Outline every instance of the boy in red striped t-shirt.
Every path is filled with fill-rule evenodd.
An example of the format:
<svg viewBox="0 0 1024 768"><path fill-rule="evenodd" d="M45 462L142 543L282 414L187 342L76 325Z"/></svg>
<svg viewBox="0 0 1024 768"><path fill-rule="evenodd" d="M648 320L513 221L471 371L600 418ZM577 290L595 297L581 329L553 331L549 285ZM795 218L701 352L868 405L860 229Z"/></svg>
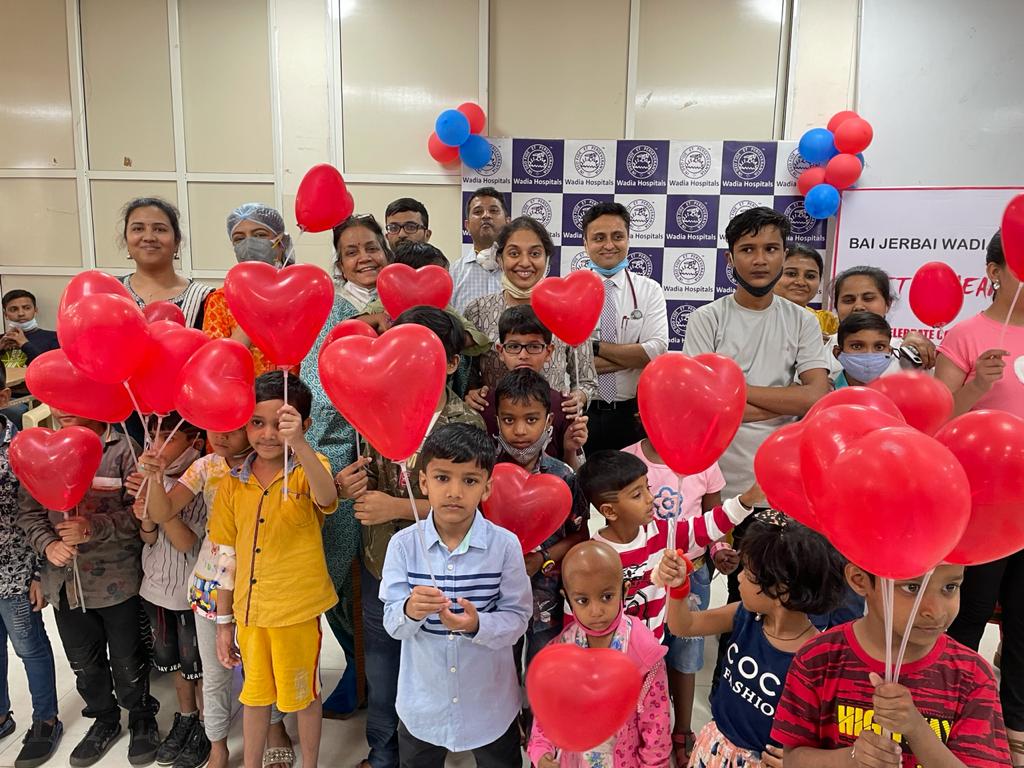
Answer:
<svg viewBox="0 0 1024 768"><path fill-rule="evenodd" d="M964 566L938 565L927 585L907 641L907 650L898 683L885 683L882 678L886 650L881 580L852 564L846 567L847 582L867 601L868 613L862 618L831 630L805 644L791 664L771 736L785 748L785 768L852 766L879 768L940 768L962 766L981 768L1011 766L1006 734L992 670L982 658L944 633L959 612L959 588L963 578ZM895 582L892 647L899 648L915 598L922 587L922 578Z"/></svg>

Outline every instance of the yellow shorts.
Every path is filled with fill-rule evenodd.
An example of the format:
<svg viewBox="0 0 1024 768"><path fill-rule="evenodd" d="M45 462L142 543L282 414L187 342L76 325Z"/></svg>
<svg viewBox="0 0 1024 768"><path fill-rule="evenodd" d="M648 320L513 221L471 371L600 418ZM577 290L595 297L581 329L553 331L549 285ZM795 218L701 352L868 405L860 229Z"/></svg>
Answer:
<svg viewBox="0 0 1024 768"><path fill-rule="evenodd" d="M282 712L293 712L303 710L320 694L319 661L322 635L318 616L299 624L271 628L237 625L237 638L244 671L244 682L239 701L247 706L268 706L275 703Z"/></svg>

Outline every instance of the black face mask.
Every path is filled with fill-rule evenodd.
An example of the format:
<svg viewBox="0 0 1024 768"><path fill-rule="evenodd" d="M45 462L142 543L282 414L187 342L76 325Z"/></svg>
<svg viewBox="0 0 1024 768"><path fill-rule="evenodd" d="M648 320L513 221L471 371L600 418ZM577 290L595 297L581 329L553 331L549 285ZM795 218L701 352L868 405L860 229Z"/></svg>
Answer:
<svg viewBox="0 0 1024 768"><path fill-rule="evenodd" d="M733 277L737 284L750 294L756 297L762 297L772 292L776 284L781 278L783 270L781 269L774 279L768 284L764 286L753 286L742 277L737 270L733 266Z"/></svg>

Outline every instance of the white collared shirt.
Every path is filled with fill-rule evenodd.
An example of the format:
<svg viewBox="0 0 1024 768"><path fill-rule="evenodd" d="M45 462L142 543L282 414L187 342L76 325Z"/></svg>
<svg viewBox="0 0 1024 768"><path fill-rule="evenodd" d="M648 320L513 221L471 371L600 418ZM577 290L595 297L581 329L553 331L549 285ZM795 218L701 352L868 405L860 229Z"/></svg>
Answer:
<svg viewBox="0 0 1024 768"><path fill-rule="evenodd" d="M609 289L616 291L616 315L619 319L617 327L618 339L609 341L620 344L641 344L650 360L667 351L668 345L668 325L666 304L662 288L655 280L624 270L609 278L599 275L603 281L611 279L613 287ZM636 398L638 380L642 369L631 369L615 372L618 401ZM634 310L639 310L642 316L634 319ZM600 325L595 331L595 338L600 338Z"/></svg>

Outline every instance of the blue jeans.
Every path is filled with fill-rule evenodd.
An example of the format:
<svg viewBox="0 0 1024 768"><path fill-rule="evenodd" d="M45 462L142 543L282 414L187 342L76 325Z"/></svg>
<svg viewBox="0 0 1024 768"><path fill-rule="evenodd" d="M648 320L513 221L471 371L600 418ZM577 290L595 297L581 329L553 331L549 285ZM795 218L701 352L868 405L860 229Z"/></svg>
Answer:
<svg viewBox="0 0 1024 768"><path fill-rule="evenodd" d="M399 768L398 731L399 720L396 709L401 648L401 642L391 637L383 626L384 603L379 599L380 581L361 564L361 597L363 616L368 709L366 727L366 739L369 746L368 760L373 768Z"/></svg>
<svg viewBox="0 0 1024 768"><path fill-rule="evenodd" d="M6 646L9 637L16 654L22 661L25 667L33 708L33 722L47 721L57 716L54 659L50 643L45 630L41 613L33 611L27 594L16 597L0 599L0 635L3 641L3 650L0 654L0 715L10 711L10 702L8 682L8 657Z"/></svg>
<svg viewBox="0 0 1024 768"><path fill-rule="evenodd" d="M671 634L666 623L663 644L669 648L666 657L666 663L669 668L684 674L694 674L702 670L704 657L704 637L678 637ZM693 611L707 610L709 606L711 573L710 569L705 565L694 571L690 577L690 606Z"/></svg>

